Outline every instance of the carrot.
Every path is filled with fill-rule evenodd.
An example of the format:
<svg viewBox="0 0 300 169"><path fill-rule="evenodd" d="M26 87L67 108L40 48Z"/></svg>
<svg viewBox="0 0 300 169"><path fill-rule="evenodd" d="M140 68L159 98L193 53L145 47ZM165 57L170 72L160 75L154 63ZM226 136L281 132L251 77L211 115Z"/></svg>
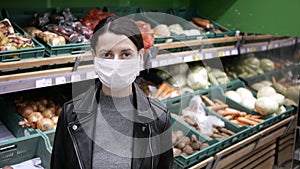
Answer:
<svg viewBox="0 0 300 169"><path fill-rule="evenodd" d="M243 117L238 117L237 119L238 121L246 124L251 125L253 126L257 124L257 122L253 121Z"/></svg>
<svg viewBox="0 0 300 169"><path fill-rule="evenodd" d="M286 78L284 77L282 78L279 80L278 79L278 83L282 84L286 82Z"/></svg>
<svg viewBox="0 0 300 169"><path fill-rule="evenodd" d="M164 94L166 90L167 91L171 89L172 88L167 82L163 82L158 89L154 96L156 98L158 98L163 92Z"/></svg>
<svg viewBox="0 0 300 169"><path fill-rule="evenodd" d="M263 119L251 118L248 119L256 122L259 123L260 123L264 121Z"/></svg>
<svg viewBox="0 0 300 169"><path fill-rule="evenodd" d="M236 112L224 110L222 111L218 111L218 113L219 113L223 116L229 116L227 115L235 116L239 116L239 112Z"/></svg>
<svg viewBox="0 0 300 169"><path fill-rule="evenodd" d="M215 101L215 103L222 105L228 105L226 104L222 101L218 99L213 100Z"/></svg>
<svg viewBox="0 0 300 169"><path fill-rule="evenodd" d="M262 117L258 115L257 115L251 115L252 120L253 119L258 119Z"/></svg>
<svg viewBox="0 0 300 169"><path fill-rule="evenodd" d="M223 117L226 118L228 120L232 120L233 118L233 116L232 115L228 115Z"/></svg>
<svg viewBox="0 0 300 169"><path fill-rule="evenodd" d="M240 126L243 126L247 124L243 123L242 123L237 120L230 120L231 122L236 124Z"/></svg>
<svg viewBox="0 0 300 169"><path fill-rule="evenodd" d="M245 112L240 112L240 116L243 117L247 115L247 113Z"/></svg>
<svg viewBox="0 0 300 169"><path fill-rule="evenodd" d="M275 84L276 84L276 80L274 76L272 76L272 83Z"/></svg>
<svg viewBox="0 0 300 169"><path fill-rule="evenodd" d="M220 104L216 105L207 107L216 112L217 112L217 111L225 109L227 106L228 105L218 105Z"/></svg>
<svg viewBox="0 0 300 169"><path fill-rule="evenodd" d="M214 106L215 104L206 96L201 96L204 101L205 102L209 105L207 106Z"/></svg>

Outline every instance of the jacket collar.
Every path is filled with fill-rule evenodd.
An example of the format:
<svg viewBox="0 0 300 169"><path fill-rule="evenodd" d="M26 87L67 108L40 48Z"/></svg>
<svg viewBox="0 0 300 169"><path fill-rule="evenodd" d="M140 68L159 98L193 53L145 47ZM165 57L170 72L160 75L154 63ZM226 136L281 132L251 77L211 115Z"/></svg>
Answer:
<svg viewBox="0 0 300 169"><path fill-rule="evenodd" d="M93 113L93 114L97 112L97 107L99 100L100 91L102 87L102 84L97 80L94 86L90 87L84 94L77 99L74 99L74 111L77 115L85 117L86 116L91 113ZM145 123L155 120L155 116L154 115L152 110L151 112L150 102L146 95L144 93L138 86L135 82L132 86L133 96L133 100L135 108L138 110L136 115L138 122ZM80 118L82 117L77 117Z"/></svg>

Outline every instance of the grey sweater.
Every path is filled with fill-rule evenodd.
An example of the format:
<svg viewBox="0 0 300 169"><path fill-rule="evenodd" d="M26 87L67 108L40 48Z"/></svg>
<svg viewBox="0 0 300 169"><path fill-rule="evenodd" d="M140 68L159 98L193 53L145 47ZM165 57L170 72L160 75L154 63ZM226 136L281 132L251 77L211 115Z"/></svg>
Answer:
<svg viewBox="0 0 300 169"><path fill-rule="evenodd" d="M132 145L133 125L133 120L134 110L132 102L133 96L125 97L118 98L105 95L101 89L100 96L100 102L96 121L95 136L93 154L93 169L131 169Z"/></svg>

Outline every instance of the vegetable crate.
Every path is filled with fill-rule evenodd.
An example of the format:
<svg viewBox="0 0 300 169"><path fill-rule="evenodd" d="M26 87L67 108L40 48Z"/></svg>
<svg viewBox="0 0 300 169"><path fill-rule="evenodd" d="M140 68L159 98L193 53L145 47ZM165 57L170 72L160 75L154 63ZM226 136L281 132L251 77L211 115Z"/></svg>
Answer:
<svg viewBox="0 0 300 169"><path fill-rule="evenodd" d="M30 48L26 48L14 50L0 51L0 61L2 62L6 62L22 60L28 59L43 58L44 56L45 51L45 47L42 45L36 40L30 36L28 35L21 29L16 25L12 23L11 23L14 29L15 34L19 34L23 35L23 36L31 39L33 43L34 47ZM4 18L0 12L0 18L1 20L4 19Z"/></svg>
<svg viewBox="0 0 300 169"><path fill-rule="evenodd" d="M54 13L60 10L61 9L55 8L44 8L36 9L28 8L24 8L22 9L5 9L3 13L12 21L16 23L19 27L23 28L30 25L28 24L32 23L32 19L33 20L35 15L38 15L44 13ZM90 51L90 42L82 43L72 43L63 45L59 45L55 46L48 43L39 38L35 38L45 46L46 51L46 55L51 56L55 56L70 55L84 53L88 51ZM87 14L90 8L85 8L81 9L77 8L70 8L70 10L73 16L78 18L83 17Z"/></svg>
<svg viewBox="0 0 300 169"><path fill-rule="evenodd" d="M198 30L200 31L200 35L188 35L190 36L183 34L178 35L176 34L171 32L171 35L166 37L155 37L155 44L163 43L168 42L174 42L192 40L201 39L205 37L204 33L195 26L192 25L182 18L180 18L170 14L167 14L168 11L167 9L163 10L164 9L157 9L157 11L165 11L163 12L151 12L147 9L141 9L141 13L137 15L143 15L141 16L140 17L133 20L140 20L148 22L151 26L152 29L156 27L157 25L164 24L168 26L174 24L178 24L182 26L183 30L188 30L193 29ZM166 14L162 14L162 13L166 13ZM176 52L176 49L175 51L172 52ZM183 49L179 50L182 51L182 50Z"/></svg>
<svg viewBox="0 0 300 169"><path fill-rule="evenodd" d="M176 120L172 115L171 117L172 129L173 131L180 130L184 133L185 136L189 137L193 134L197 136L197 138L200 142L209 144L209 147L205 148L194 153L188 156L185 156L181 154L174 159L174 164L175 168L186 168L211 156L217 152L220 149L215 145L219 143L218 142L217 140L208 140L199 133L194 131L192 128L187 126L180 121Z"/></svg>
<svg viewBox="0 0 300 169"><path fill-rule="evenodd" d="M272 77L273 77L277 80L275 81L279 80L284 77L284 75L282 71L280 70L274 70L272 71L266 72L266 73L251 77L247 78L242 78L242 80L248 85L246 86L250 86L254 84L255 83L260 82L264 80L266 80L272 82Z"/></svg>
<svg viewBox="0 0 300 169"><path fill-rule="evenodd" d="M271 115L263 116L264 121L257 124L258 125L252 126L251 127L251 134L257 133L257 132L262 130L273 125L274 124L296 113L296 110L291 106L286 106L286 111L277 115ZM236 108L245 112L255 115L260 115L260 114L242 105L227 97L226 98L226 102L230 103L227 105L235 105ZM236 79L227 84L226 89L221 92L225 92L229 90L233 90L234 91L240 87L244 87L245 88L246 86L244 82L238 79ZM254 92L254 97L256 97L256 95Z"/></svg>
<svg viewBox="0 0 300 169"><path fill-rule="evenodd" d="M5 167L3 166L18 164L25 161L32 159L36 157L40 157L42 162L43 163L41 165L45 168L50 168L50 165L51 153L47 146L43 137L38 134L28 136L19 138L0 143L0 167Z"/></svg>
<svg viewBox="0 0 300 169"><path fill-rule="evenodd" d="M234 30L230 30L219 24L207 18L208 17L201 16L196 8L173 8L172 10L172 14L179 17L186 19L188 21L193 21L191 20L195 17L197 17L208 20L213 25L213 29L205 33L206 37L210 38L214 38L230 36L234 36L236 35L236 31ZM214 30L216 30L218 29L222 32L214 32Z"/></svg>
<svg viewBox="0 0 300 169"><path fill-rule="evenodd" d="M62 106L64 102L65 102L70 99L68 96L66 96L59 92L55 89L43 88L39 88L39 89L24 91L16 93L11 93L3 95L0 99L0 106L3 110L0 114L0 119L7 127L12 133L15 137L21 137L31 135L37 133L39 133L48 139L49 144L51 145L53 141L52 136L54 137L55 130L54 129L46 131L42 131L39 129L34 129L30 127L24 126L26 127L22 127L19 123L20 121L24 121L24 117L20 115L14 102L15 99L23 98L24 101L36 101L40 98L52 99L54 101L55 105L59 105ZM47 108L47 106L44 107Z"/></svg>
<svg viewBox="0 0 300 169"><path fill-rule="evenodd" d="M31 128L24 128L19 125L19 121L23 120L23 118L18 114L13 112L16 112L16 110L7 99L6 99L2 97L0 99L0 107L2 111L0 113L0 119L1 121L7 129L11 132L13 136L17 138L32 135L38 133Z"/></svg>

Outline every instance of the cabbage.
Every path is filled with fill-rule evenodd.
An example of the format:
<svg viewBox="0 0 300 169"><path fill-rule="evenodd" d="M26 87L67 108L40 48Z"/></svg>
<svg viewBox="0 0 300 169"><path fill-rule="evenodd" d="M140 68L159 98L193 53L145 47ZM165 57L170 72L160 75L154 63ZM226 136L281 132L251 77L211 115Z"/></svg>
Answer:
<svg viewBox="0 0 300 169"><path fill-rule="evenodd" d="M276 93L273 95L269 97L276 101L279 105L283 105L284 103L284 99L286 98L282 95L278 93Z"/></svg>
<svg viewBox="0 0 300 169"><path fill-rule="evenodd" d="M187 81L187 80L186 76L181 74L176 74L178 75L175 75L169 79L168 80L172 86L177 87L182 87L186 85Z"/></svg>
<svg viewBox="0 0 300 169"><path fill-rule="evenodd" d="M208 87L209 85L207 72L205 68L199 66L192 68L192 72L189 72L188 76L187 81L188 86L195 90L199 89L203 89Z"/></svg>
<svg viewBox="0 0 300 169"><path fill-rule="evenodd" d="M284 106L280 106L277 112L275 113L278 114L282 113L286 111L286 108Z"/></svg>
<svg viewBox="0 0 300 169"><path fill-rule="evenodd" d="M253 97L252 92L249 90L243 87L239 87L236 91L242 98Z"/></svg>
<svg viewBox="0 0 300 169"><path fill-rule="evenodd" d="M252 96L248 97L244 97L241 102L242 105L252 110L255 108L255 103L257 99Z"/></svg>
<svg viewBox="0 0 300 169"><path fill-rule="evenodd" d="M255 103L255 111L256 111L262 115L267 115L272 114L277 112L279 107L278 103L273 99L268 97L261 97L257 99Z"/></svg>
<svg viewBox="0 0 300 169"><path fill-rule="evenodd" d="M231 99L238 103L241 103L242 98L241 97L238 93L232 90L228 90L230 91L225 92L225 96L226 96Z"/></svg>
<svg viewBox="0 0 300 169"><path fill-rule="evenodd" d="M184 74L188 71L189 67L186 63L180 63L182 64L171 65L166 67L166 71L168 71L171 75Z"/></svg>
<svg viewBox="0 0 300 169"><path fill-rule="evenodd" d="M260 68L265 72L271 71L275 69L275 65L274 65L273 61L272 61L269 59L264 58L266 59L261 59L260 64Z"/></svg>
<svg viewBox="0 0 300 169"><path fill-rule="evenodd" d="M263 87L257 92L257 98L264 97L268 97L273 95L277 93L276 92L274 88L267 86Z"/></svg>

